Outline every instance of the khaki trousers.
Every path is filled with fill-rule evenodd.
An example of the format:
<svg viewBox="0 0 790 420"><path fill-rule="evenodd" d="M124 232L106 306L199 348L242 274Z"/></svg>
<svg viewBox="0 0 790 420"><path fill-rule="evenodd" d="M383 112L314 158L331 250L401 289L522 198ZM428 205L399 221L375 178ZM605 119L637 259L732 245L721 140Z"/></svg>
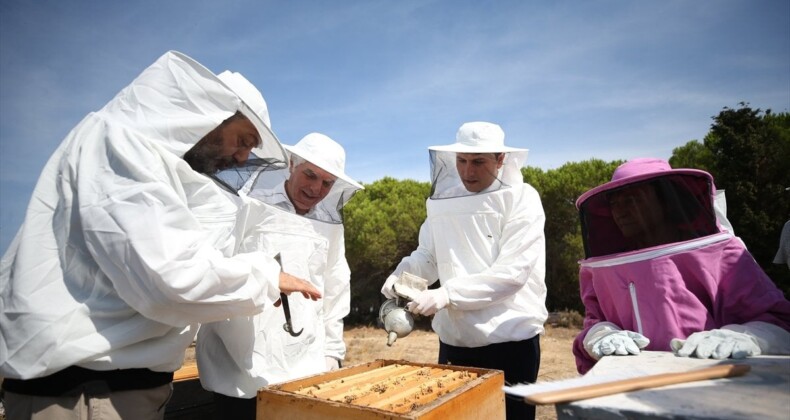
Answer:
<svg viewBox="0 0 790 420"><path fill-rule="evenodd" d="M100 395L87 395L83 393L78 395L54 397L24 395L5 391L3 403L7 420L150 420L160 420L164 418L165 408L172 395L173 389L172 384L167 384L156 388L104 393Z"/></svg>

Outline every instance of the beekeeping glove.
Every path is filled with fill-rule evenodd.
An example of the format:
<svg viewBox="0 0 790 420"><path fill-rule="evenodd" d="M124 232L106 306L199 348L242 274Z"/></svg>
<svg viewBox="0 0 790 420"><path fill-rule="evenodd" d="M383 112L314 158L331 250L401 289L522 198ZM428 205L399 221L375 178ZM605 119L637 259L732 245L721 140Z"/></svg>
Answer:
<svg viewBox="0 0 790 420"><path fill-rule="evenodd" d="M736 324L728 325L718 329L694 333L685 340L674 338L670 344L674 353L682 357L712 358L717 359L731 358L737 359L764 354L790 354L790 333L780 327L764 322L755 321L740 325Z"/></svg>
<svg viewBox="0 0 790 420"><path fill-rule="evenodd" d="M391 274L386 280L384 284L381 289L381 293L388 299L393 299L398 297L394 292L393 287L395 283L398 279L397 275Z"/></svg>
<svg viewBox="0 0 790 420"><path fill-rule="evenodd" d="M415 314L429 316L434 314L445 307L449 304L449 297L447 291L442 287L434 289L430 289L423 291L416 295L413 301L408 303L406 309Z"/></svg>
<svg viewBox="0 0 790 420"><path fill-rule="evenodd" d="M584 346L590 356L597 360L608 355L636 355L650 343L650 340L641 334L632 331L622 330L614 324L609 322L600 322L591 328L586 335L584 341Z"/></svg>
<svg viewBox="0 0 790 420"><path fill-rule="evenodd" d="M329 356L325 356L326 371L338 370L339 366L339 360Z"/></svg>

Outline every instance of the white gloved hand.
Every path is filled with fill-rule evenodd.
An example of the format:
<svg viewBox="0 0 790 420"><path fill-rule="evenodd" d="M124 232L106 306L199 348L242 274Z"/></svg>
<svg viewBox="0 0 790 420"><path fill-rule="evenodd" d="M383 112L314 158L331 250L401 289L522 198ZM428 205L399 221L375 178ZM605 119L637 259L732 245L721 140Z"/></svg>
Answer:
<svg viewBox="0 0 790 420"><path fill-rule="evenodd" d="M650 343L650 340L641 334L631 331L622 330L618 331L610 331L600 337L592 343L588 352L597 360L608 355L636 355Z"/></svg>
<svg viewBox="0 0 790 420"><path fill-rule="evenodd" d="M384 284L381 289L381 293L388 299L394 299L398 297L393 290L393 286L398 279L397 275L391 274L386 280Z"/></svg>
<svg viewBox="0 0 790 420"><path fill-rule="evenodd" d="M398 276L394 275L395 274L391 274L384 283L384 286L381 286L381 293L385 298L390 299L394 299L399 296L396 295L394 290L392 290L392 286L394 286L396 281L398 281Z"/></svg>
<svg viewBox="0 0 790 420"><path fill-rule="evenodd" d="M325 356L326 371L338 370L339 366L339 360L329 356Z"/></svg>
<svg viewBox="0 0 790 420"><path fill-rule="evenodd" d="M713 329L715 330L704 331L691 334L686 340L675 338L671 340L670 345L673 351L677 356L684 357L694 357L704 359L710 358L717 359L733 358L738 359L761 354L761 349L756 339L749 335L743 333L722 329Z"/></svg>
<svg viewBox="0 0 790 420"><path fill-rule="evenodd" d="M449 296L447 292L443 287L438 287L440 288L426 290L418 294L413 301L407 304L406 309L415 314L429 316L434 314L445 307L449 304Z"/></svg>

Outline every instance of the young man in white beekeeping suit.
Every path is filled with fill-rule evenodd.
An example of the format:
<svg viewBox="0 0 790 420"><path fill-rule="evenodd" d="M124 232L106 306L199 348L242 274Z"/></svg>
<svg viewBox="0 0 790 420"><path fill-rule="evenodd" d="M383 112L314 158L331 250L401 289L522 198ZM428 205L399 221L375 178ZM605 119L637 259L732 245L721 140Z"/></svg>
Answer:
<svg viewBox="0 0 790 420"><path fill-rule="evenodd" d="M380 291L386 298L395 298L393 286L404 271L426 279L429 283L440 282L440 287L423 291L415 296L407 307L412 313L433 317L432 326L440 338L439 363L503 370L508 384L536 382L540 358L539 335L544 332L544 324L548 315L546 307L544 213L539 195L534 188L524 182L520 169L526 160L527 150L504 146L504 131L498 125L486 122L469 122L459 127L454 144L430 147L432 190L427 203L427 217L420 230L418 248L400 262ZM536 408L519 400L506 399L507 419L534 418Z"/></svg>

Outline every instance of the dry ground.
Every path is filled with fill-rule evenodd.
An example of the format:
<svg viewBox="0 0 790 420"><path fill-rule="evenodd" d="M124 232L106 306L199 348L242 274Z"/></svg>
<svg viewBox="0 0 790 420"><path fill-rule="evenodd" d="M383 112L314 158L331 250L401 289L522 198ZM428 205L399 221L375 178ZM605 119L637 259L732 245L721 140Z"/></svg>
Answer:
<svg viewBox="0 0 790 420"><path fill-rule="evenodd" d="M379 359L394 360L406 360L419 363L436 363L438 352L438 338L434 332L417 330L406 337L398 340L390 347L386 346L387 336L383 329L368 327L358 327L345 330L344 336L347 347L345 366L350 366ZM573 328L562 328L546 325L546 333L541 339L541 365L539 373L539 381L550 381L578 376L571 350L572 340L580 330ZM537 418L541 420L557 419L553 405L537 407Z"/></svg>

